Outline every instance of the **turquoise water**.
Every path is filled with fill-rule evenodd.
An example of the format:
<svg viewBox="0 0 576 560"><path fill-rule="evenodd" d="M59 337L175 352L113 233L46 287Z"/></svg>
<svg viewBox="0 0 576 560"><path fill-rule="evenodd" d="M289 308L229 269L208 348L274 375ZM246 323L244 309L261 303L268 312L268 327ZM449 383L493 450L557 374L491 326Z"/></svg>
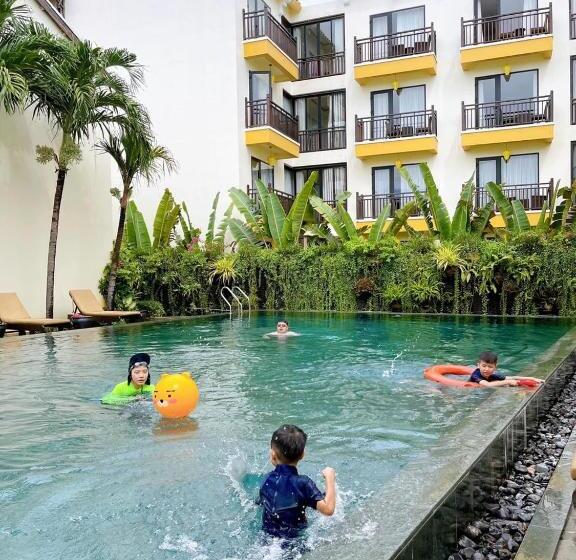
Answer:
<svg viewBox="0 0 576 560"><path fill-rule="evenodd" d="M438 449L458 436L458 427L472 414L494 406L494 391L463 391L441 387L421 379L423 368L432 363L473 363L479 350L490 348L501 353L501 371L520 372L570 328L558 322L510 322L359 315L287 315L292 328L302 335L283 341L262 337L274 328L276 316L263 314L247 319L212 318L70 332L54 336L24 337L0 341L0 434L0 551L9 560L56 559L60 560L163 559L211 560L278 559L283 555L278 546L258 542L259 510L252 504L260 475L271 469L267 462L270 434L282 423L298 423L309 435L307 454L299 469L322 485L320 470L332 465L338 472L338 508L333 519L311 513L307 542L312 559L321 548L355 540L369 543L381 516L391 516L404 498L394 482L409 462L430 458L430 449ZM164 371L191 370L201 390L201 403L187 421L160 420L150 403L140 402L119 410L100 406L99 397L125 377L128 358L135 351L151 352L153 381ZM498 407L520 399L518 389L498 390Z"/></svg>

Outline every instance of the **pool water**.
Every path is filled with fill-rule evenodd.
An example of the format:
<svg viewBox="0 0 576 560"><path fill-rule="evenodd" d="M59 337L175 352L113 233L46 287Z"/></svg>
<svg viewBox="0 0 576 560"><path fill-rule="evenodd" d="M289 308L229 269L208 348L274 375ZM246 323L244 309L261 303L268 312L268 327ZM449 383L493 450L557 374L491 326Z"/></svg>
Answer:
<svg viewBox="0 0 576 560"><path fill-rule="evenodd" d="M62 560L161 559L213 560L278 559L287 555L277 543L262 543L259 538L260 511L253 503L261 476L269 470L268 455L270 435L282 423L296 423L309 434L306 456L299 469L323 487L320 472L325 465L337 469L338 497L336 516L327 519L310 512L305 555L313 558L325 548L355 541L368 548L384 517L390 526L396 512L411 510L395 480L413 460L433 462L430 449L450 449L469 416L517 402L520 390L466 391L441 387L421 378L423 368L432 363L473 363L479 351L490 348L501 354L500 371L517 373L535 360L569 329L569 325L551 321L507 322L483 319L457 319L368 315L288 314L290 326L302 335L282 341L262 336L275 329L276 315L258 314L249 319L205 318L9 339L0 344L0 502L0 551L9 560L56 559ZM101 407L99 397L126 377L128 357L137 350L151 353L153 382L164 371L191 371L201 389L201 402L189 419L169 422L157 416L150 402L138 402L123 408ZM403 513L397 524L406 524L410 513Z"/></svg>

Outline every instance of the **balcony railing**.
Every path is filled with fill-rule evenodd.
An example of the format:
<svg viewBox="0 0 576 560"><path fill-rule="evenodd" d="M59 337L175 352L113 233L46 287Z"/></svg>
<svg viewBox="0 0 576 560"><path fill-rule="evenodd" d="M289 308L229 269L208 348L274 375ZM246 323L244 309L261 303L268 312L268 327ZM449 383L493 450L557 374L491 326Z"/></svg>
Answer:
<svg viewBox="0 0 576 560"><path fill-rule="evenodd" d="M462 101L462 127L463 131L522 125L551 122L553 121L553 91L549 95L509 101L481 103L466 105Z"/></svg>
<svg viewBox="0 0 576 560"><path fill-rule="evenodd" d="M356 116L356 142L360 142L374 140L395 139L418 136L433 135L437 134L437 114L433 105L430 110L418 111L380 116L375 116L360 118Z"/></svg>
<svg viewBox="0 0 576 560"><path fill-rule="evenodd" d="M354 38L354 54L355 64L393 58L436 52L436 33L432 23L429 27L423 28L386 35L371 37L363 39Z"/></svg>
<svg viewBox="0 0 576 560"><path fill-rule="evenodd" d="M282 191L275 189L270 185L268 185L268 191L277 195L281 205L287 214L290 210L295 198L292 194ZM250 198L258 205L259 201L258 192L256 188L251 186L252 185L247 185L247 193Z"/></svg>
<svg viewBox="0 0 576 560"><path fill-rule="evenodd" d="M345 65L344 52L333 53L333 54L314 56L298 59L299 69L299 79L302 80L337 75L345 73Z"/></svg>
<svg viewBox="0 0 576 560"><path fill-rule="evenodd" d="M571 13L570 16L570 39L576 39L576 13Z"/></svg>
<svg viewBox="0 0 576 560"><path fill-rule="evenodd" d="M387 204L391 204L391 218L399 210L416 199L412 193L395 193L379 194L363 195L357 193L357 207L356 211L358 220L367 219L376 219ZM418 216L422 214L419 209L415 209L411 216Z"/></svg>
<svg viewBox="0 0 576 560"><path fill-rule="evenodd" d="M65 0L49 0L50 2L59 13L63 16L65 15Z"/></svg>
<svg viewBox="0 0 576 560"><path fill-rule="evenodd" d="M573 98L571 101L571 124L576 124L576 99Z"/></svg>
<svg viewBox="0 0 576 560"><path fill-rule="evenodd" d="M296 119L281 107L271 101L270 96L263 100L249 101L245 98L245 118L246 128L251 128L269 126L273 128L297 142L298 142L298 123Z"/></svg>
<svg viewBox="0 0 576 560"><path fill-rule="evenodd" d="M346 128L343 126L324 129L299 131L300 152L308 152L341 149L346 148Z"/></svg>
<svg viewBox="0 0 576 560"><path fill-rule="evenodd" d="M463 47L535 36L552 33L552 3L547 7L506 14L473 19L465 21L461 17L461 46Z"/></svg>
<svg viewBox="0 0 576 560"><path fill-rule="evenodd" d="M503 192L509 200L519 200L526 211L534 210L533 211L541 210L545 202L551 203L551 197L553 189L553 179L549 182L543 183L521 184L513 185L502 185ZM476 208L481 208L487 204L491 199L485 186L476 188L476 197L475 204Z"/></svg>
<svg viewBox="0 0 576 560"><path fill-rule="evenodd" d="M267 37L287 55L291 59L297 63L297 45L296 41L284 27L271 14L269 8L255 12L247 12L243 9L243 36L244 40Z"/></svg>

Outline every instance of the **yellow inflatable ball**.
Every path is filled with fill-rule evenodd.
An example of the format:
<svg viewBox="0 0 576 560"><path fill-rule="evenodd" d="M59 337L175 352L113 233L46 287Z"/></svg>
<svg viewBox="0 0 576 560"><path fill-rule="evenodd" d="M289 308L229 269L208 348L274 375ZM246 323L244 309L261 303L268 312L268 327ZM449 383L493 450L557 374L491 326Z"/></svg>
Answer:
<svg viewBox="0 0 576 560"><path fill-rule="evenodd" d="M177 374L162 374L159 381L155 386L153 394L153 404L157 412L164 417L173 419L186 417L189 413L193 411L197 405L200 396L198 387L188 371Z"/></svg>

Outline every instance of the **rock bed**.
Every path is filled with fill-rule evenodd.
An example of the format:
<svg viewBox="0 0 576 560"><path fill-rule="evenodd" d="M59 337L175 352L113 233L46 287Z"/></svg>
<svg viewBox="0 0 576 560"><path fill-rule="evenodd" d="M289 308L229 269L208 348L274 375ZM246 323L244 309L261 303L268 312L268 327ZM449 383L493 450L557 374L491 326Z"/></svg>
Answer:
<svg viewBox="0 0 576 560"><path fill-rule="evenodd" d="M447 560L490 560L513 559L555 468L576 422L576 376L573 376L564 388L557 401L541 422L514 466L513 470L508 475L496 491L485 499L483 504L484 512L481 517L467 526L465 533L458 542L459 551L449 556Z"/></svg>

